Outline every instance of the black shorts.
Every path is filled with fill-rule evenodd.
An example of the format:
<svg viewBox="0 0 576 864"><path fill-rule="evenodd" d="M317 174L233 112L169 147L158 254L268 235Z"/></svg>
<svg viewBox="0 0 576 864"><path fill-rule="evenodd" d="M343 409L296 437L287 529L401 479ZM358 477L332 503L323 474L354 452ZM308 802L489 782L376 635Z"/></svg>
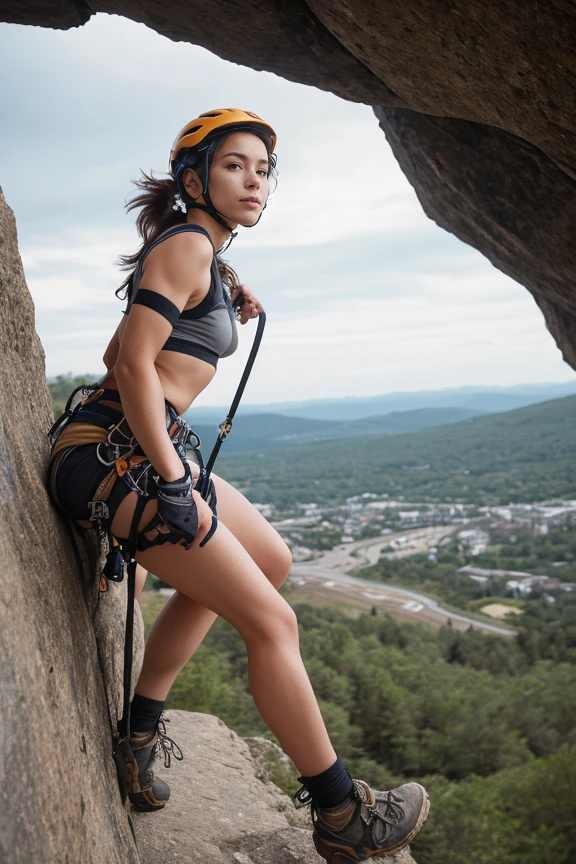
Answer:
<svg viewBox="0 0 576 864"><path fill-rule="evenodd" d="M115 466L104 463L99 456L102 452L100 443L89 443L66 448L59 459L54 471L50 467L49 485L58 508L74 520L88 521L91 515L89 506L100 484ZM103 521L105 526L109 528L121 503L130 492L134 491L152 500L158 497L157 486L154 476L154 470L149 460L143 460L139 465L122 476L118 476L105 503L108 509L109 518ZM167 429L170 429L178 415L171 404L166 402L166 417ZM91 412L101 414L105 411L96 403L91 403L89 407ZM82 409L75 415L78 421L82 421ZM185 458L185 451L183 447L178 451L181 458Z"/></svg>
<svg viewBox="0 0 576 864"><path fill-rule="evenodd" d="M136 442L122 412L113 407L115 403L121 409L118 391L104 389L99 392L104 398L101 405L97 397L76 410L69 422L73 430L74 422L87 423L108 431L107 441L71 445L60 451L50 465L48 485L56 506L71 518L88 527L92 524L109 531L120 504L131 491L140 495L139 504L142 509L148 501L158 498L157 475L150 461ZM206 544L218 526L216 491L213 483L204 470L199 437L178 414L174 406L166 402L166 428L181 460L187 459L187 448L190 448L191 461L197 463L199 471L192 485L210 506L213 514L212 527L200 545ZM115 472L120 447L129 447L131 455L128 470L121 476ZM138 540L138 548L143 551L150 546L167 542L168 534L157 532L162 541ZM85 428L77 436L71 435L69 440L86 439ZM100 497L109 483L113 484L104 502ZM127 541L126 537L115 537L120 541Z"/></svg>
<svg viewBox="0 0 576 864"><path fill-rule="evenodd" d="M100 461L97 454L98 444L94 443L66 448L60 460L54 478L54 486L56 494L56 501L60 509L74 520L90 520L88 502L92 501L95 493L103 479L110 473L111 468ZM122 477L118 477L106 502L110 516L109 522L111 523L121 502L132 490ZM149 484L148 495L151 499L158 496L154 493L153 484Z"/></svg>

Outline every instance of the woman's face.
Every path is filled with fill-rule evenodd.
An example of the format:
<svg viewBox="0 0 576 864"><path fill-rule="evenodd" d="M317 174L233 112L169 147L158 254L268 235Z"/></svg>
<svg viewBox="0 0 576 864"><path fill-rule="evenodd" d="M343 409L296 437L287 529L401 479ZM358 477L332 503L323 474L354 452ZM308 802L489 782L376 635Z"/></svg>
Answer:
<svg viewBox="0 0 576 864"><path fill-rule="evenodd" d="M225 216L229 222L249 227L256 223L266 203L269 186L268 174L269 170L268 154L264 142L257 136L248 132L235 132L220 142L214 154L209 171L209 193L213 204L217 211Z"/></svg>

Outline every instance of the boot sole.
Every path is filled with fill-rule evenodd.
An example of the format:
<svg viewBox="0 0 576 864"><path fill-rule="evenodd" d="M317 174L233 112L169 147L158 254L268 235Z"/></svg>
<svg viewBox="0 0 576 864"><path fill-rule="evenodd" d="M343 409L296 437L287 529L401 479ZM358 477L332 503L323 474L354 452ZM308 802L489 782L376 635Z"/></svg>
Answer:
<svg viewBox="0 0 576 864"><path fill-rule="evenodd" d="M380 849L368 854L368 857L359 857L355 851L349 847L345 848L332 846L320 838L314 832L313 837L314 844L319 855L324 858L327 864L349 864L353 862L357 864L390 864L390 857L407 846L419 832L427 818L430 808L430 802L429 797L424 787L420 787L424 793L424 798L421 810L415 826L400 842L386 850Z"/></svg>
<svg viewBox="0 0 576 864"><path fill-rule="evenodd" d="M133 809L139 812L151 812L159 810L165 807L167 801L161 800L157 800L154 796L151 788L137 793L129 793L129 798Z"/></svg>

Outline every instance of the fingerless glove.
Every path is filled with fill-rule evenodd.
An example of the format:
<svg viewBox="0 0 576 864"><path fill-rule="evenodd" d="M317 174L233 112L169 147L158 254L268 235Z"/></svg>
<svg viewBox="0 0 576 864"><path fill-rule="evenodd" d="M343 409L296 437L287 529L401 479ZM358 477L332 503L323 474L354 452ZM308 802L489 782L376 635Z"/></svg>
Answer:
<svg viewBox="0 0 576 864"><path fill-rule="evenodd" d="M187 547L193 542L198 530L198 517L197 508L192 493L193 482L189 464L185 459L183 463L185 471L184 477L174 481L166 481L159 477L158 482L158 514L164 523L170 530L170 534L166 534L166 539L173 544L178 543L181 539L185 539Z"/></svg>

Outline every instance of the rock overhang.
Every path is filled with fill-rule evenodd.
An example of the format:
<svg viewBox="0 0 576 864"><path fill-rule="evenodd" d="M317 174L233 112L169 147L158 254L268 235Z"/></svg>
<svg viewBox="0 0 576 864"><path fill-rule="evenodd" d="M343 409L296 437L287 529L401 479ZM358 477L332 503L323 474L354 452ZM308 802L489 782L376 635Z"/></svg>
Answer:
<svg viewBox="0 0 576 864"><path fill-rule="evenodd" d="M144 24L172 40L199 44L226 60L332 92L345 99L371 105L400 165L415 189L427 216L485 255L497 267L531 291L566 361L576 369L576 301L575 296L576 254L573 239L576 214L576 55L573 49L576 9L570 0L547 4L543 0L474 2L463 5L426 0L401 4L358 0L270 0L266 3L207 0L167 5L159 0L38 0L24 5L8 0L0 14L3 21L63 29L85 25L94 13L118 14Z"/></svg>

